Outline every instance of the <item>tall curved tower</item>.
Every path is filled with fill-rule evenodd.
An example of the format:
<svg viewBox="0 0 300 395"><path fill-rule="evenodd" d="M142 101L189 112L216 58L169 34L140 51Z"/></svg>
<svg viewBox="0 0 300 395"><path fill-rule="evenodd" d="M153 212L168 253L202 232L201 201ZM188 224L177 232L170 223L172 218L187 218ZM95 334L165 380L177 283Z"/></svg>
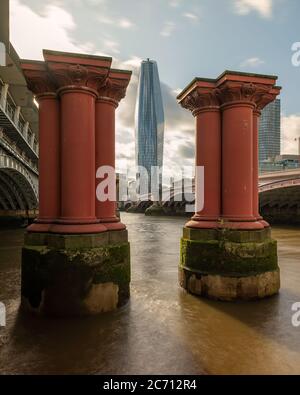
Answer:
<svg viewBox="0 0 300 395"><path fill-rule="evenodd" d="M147 169L149 176L149 182L150 184L151 166L163 166L164 127L164 114L162 97L158 71L157 64L155 61L148 59L141 62L141 68L138 89L135 118L136 132L136 164Z"/></svg>

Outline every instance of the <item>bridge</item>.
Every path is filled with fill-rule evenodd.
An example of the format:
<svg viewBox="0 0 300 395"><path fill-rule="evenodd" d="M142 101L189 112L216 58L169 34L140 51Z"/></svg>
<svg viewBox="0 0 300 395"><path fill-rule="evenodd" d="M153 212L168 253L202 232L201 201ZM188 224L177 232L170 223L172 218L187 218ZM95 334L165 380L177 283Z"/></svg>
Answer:
<svg viewBox="0 0 300 395"><path fill-rule="evenodd" d="M32 93L28 89L24 78L19 66L19 57L11 44L6 42L6 67L0 67L0 217L10 217L33 218L36 216L38 204L38 109L34 102ZM1 42L4 37L0 37Z"/></svg>
<svg viewBox="0 0 300 395"><path fill-rule="evenodd" d="M259 185L260 209L264 217L273 223L300 223L300 167L296 169L262 173L259 177ZM185 193L183 194L182 180L171 187L170 194L166 193L162 200L162 205L166 214L177 215L188 215L191 213L186 213L186 204L194 204L194 182L192 187L184 188ZM145 212L152 204L150 195L146 196L142 196L140 201L134 204L129 201L121 203L121 208L135 212Z"/></svg>

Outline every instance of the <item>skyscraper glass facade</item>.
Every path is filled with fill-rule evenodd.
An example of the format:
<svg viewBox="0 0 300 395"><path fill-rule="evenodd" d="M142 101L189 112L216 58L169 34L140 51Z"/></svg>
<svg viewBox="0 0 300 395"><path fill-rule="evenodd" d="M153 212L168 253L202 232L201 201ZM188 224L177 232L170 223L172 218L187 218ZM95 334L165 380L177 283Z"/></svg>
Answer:
<svg viewBox="0 0 300 395"><path fill-rule="evenodd" d="M147 169L149 176L151 173L151 166L158 166L162 167L163 163L164 129L164 114L162 97L158 71L157 64L155 61L147 59L146 61L142 61L138 89L135 120L136 130L136 164Z"/></svg>
<svg viewBox="0 0 300 395"><path fill-rule="evenodd" d="M260 118L259 133L259 162L269 159L273 160L277 155L280 155L281 134L280 121L280 99L276 99L276 100L266 106L263 110Z"/></svg>

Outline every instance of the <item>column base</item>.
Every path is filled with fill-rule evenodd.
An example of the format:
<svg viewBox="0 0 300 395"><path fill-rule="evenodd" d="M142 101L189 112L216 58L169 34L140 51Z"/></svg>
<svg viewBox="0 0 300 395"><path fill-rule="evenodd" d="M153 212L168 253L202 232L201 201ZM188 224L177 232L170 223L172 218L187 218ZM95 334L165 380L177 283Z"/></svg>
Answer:
<svg viewBox="0 0 300 395"><path fill-rule="evenodd" d="M25 244L22 251L22 284L21 288L22 300L22 308L38 314L58 316L79 316L94 315L115 310L126 303L129 299L130 293L130 247L128 241L127 229L121 231L105 232L98 234L67 235L47 233L26 233L25 238Z"/></svg>
<svg viewBox="0 0 300 395"><path fill-rule="evenodd" d="M126 226L121 222L103 222L102 225L109 231L114 231L125 230L126 228Z"/></svg>
<svg viewBox="0 0 300 395"><path fill-rule="evenodd" d="M81 224L66 224L58 223L56 224L52 224L50 228L49 227L49 232L56 234L89 234L105 232L107 231L107 229L104 225L99 223Z"/></svg>
<svg viewBox="0 0 300 395"><path fill-rule="evenodd" d="M51 230L50 229L53 224L51 223L42 223L34 222L25 229L29 232L38 233L47 233Z"/></svg>
<svg viewBox="0 0 300 395"><path fill-rule="evenodd" d="M271 238L270 228L255 230L209 229L194 229L185 227L183 231L183 237L181 241L181 257L179 269L179 279L180 285L192 294L218 300L228 301L260 299L278 293L280 286L280 277L277 259L277 242Z"/></svg>
<svg viewBox="0 0 300 395"><path fill-rule="evenodd" d="M115 216L114 217L100 218L100 223L109 231L121 230L125 230L126 228L126 226L121 222L119 217Z"/></svg>

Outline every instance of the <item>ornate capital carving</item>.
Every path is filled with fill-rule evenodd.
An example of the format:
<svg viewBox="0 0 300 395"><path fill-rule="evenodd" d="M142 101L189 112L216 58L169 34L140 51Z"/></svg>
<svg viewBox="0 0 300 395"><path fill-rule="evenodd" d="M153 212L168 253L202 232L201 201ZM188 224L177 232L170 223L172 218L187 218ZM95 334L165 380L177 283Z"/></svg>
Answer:
<svg viewBox="0 0 300 395"><path fill-rule="evenodd" d="M265 87L259 87L255 96L256 109L260 112L266 105L272 102L276 99L276 97L280 92L280 88L274 87L270 88L270 87L263 86Z"/></svg>
<svg viewBox="0 0 300 395"><path fill-rule="evenodd" d="M89 65L85 65L69 63L61 62L47 62L47 66L49 70L51 75L59 88L70 86L74 86L78 88L83 87L92 89L97 91L98 87L104 84L108 74L109 69L102 67L96 67Z"/></svg>
<svg viewBox="0 0 300 395"><path fill-rule="evenodd" d="M29 89L36 95L41 95L47 93L55 93L57 88L55 83L51 77L46 67L44 62L21 62L21 67Z"/></svg>
<svg viewBox="0 0 300 395"><path fill-rule="evenodd" d="M242 102L246 103L251 104L258 110L262 110L266 105L274 100L279 93L279 89L275 88L271 85L255 83L250 82L250 83L226 81L225 83L220 86L217 90L217 94L222 105L229 105L235 102Z"/></svg>
<svg viewBox="0 0 300 395"><path fill-rule="evenodd" d="M257 87L256 84L236 81L227 81L217 88L217 95L222 105L230 104L236 102L243 102L255 105L254 98L257 91Z"/></svg>
<svg viewBox="0 0 300 395"><path fill-rule="evenodd" d="M195 117L200 110L207 108L215 108L219 106L219 100L217 94L217 90L214 88L205 88L197 87L189 93L180 101L180 105L184 108L190 110Z"/></svg>
<svg viewBox="0 0 300 395"><path fill-rule="evenodd" d="M118 103L125 97L127 88L130 80L131 74L127 72L118 71L116 72L112 71L109 75L104 85L99 87L98 92L99 98L108 98L112 100L117 103Z"/></svg>

